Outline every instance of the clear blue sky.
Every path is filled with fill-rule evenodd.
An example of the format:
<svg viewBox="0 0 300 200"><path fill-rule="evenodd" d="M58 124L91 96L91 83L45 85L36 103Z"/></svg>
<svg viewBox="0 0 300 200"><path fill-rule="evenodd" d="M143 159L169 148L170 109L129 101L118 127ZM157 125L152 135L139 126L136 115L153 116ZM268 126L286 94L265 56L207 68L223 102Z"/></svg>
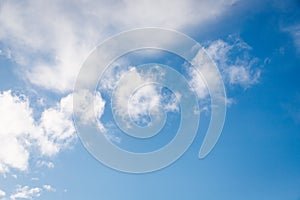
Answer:
<svg viewBox="0 0 300 200"><path fill-rule="evenodd" d="M107 199L111 200L128 199L149 199L262 200L300 200L300 194L300 12L300 2L291 0L283 1L230 1L233 3L206 3L171 1L161 5L152 3L136 5L130 1L107 3L103 1L94 4L75 1L69 6L58 1L49 4L49 9L36 1L29 3L3 0L0 5L0 37L0 141L0 199L23 199L42 199L46 200L59 199ZM60 101L72 93L73 80L79 69L72 65L80 65L95 46L114 34L128 29L149 26L167 27L183 32L203 45L220 69L225 84L227 96L229 100L224 128L217 144L211 153L204 159L198 159L198 154L210 117L210 110L201 112L200 127L195 140L183 156L171 165L159 171L143 174L133 174L123 173L109 168L99 162L85 149L72 128L69 109ZM149 53L155 58L150 61L172 65L183 74L189 73L183 69L182 60L166 53L157 55ZM137 54L120 61L119 64L125 69L148 61L146 57ZM166 133L178 128L179 119L177 111L170 114ZM128 141L118 132L113 132L118 140L116 144L131 150L133 143ZM153 139L155 143L145 146L133 146L138 150L156 147L161 141ZM102 97L109 105L109 95L103 93ZM102 123L113 120L108 114ZM207 98L199 98L199 104L205 102ZM52 121L61 117L61 121L56 124ZM42 143L49 141L49 146ZM62 135L61 139L54 134Z"/></svg>

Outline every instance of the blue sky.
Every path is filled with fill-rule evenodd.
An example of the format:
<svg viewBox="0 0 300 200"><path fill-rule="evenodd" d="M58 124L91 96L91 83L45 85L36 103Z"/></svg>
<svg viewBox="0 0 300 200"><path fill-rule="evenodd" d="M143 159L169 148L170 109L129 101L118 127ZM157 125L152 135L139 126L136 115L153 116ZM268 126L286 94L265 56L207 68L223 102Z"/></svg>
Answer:
<svg viewBox="0 0 300 200"><path fill-rule="evenodd" d="M166 1L159 3L152 1L101 1L95 2L78 0L72 1L12 1L2 0L0 6L0 199L113 199L245 199L300 200L300 92L299 88L300 60L300 1L284 1L268 0L263 2L259 1ZM185 77L195 95L201 111L199 127L197 134L191 146L176 162L165 168L154 172L143 174L124 173L110 168L95 159L88 151L78 137L72 118L72 104L74 84L82 64L95 47L109 37L126 30L155 26L179 31L198 41L217 65L225 85L227 97L227 109L226 118L221 137L211 153L202 160L197 157L209 124L211 113L209 93L202 80L194 74L192 68L181 58L168 52L143 50L126 54L113 62L107 71L97 88L97 125L104 130L110 141L121 148L135 152L151 151L166 144L175 134L180 122L180 107L174 93L166 88L160 87L144 87L135 93L129 106L131 116L134 122L140 125L147 125L149 121L148 109L153 105L160 105L159 109L153 112L158 115L160 107L169 114L164 128L160 134L148 140L139 141L128 136L118 129L109 109L115 86L122 75L128 71L132 73L130 79L121 88L128 89L132 83L140 83L144 80L152 80L153 74L138 69L140 64L155 63L171 66ZM127 96L117 93L117 111L122 114ZM169 40L173 44L179 41ZM91 120L87 114L85 120Z"/></svg>

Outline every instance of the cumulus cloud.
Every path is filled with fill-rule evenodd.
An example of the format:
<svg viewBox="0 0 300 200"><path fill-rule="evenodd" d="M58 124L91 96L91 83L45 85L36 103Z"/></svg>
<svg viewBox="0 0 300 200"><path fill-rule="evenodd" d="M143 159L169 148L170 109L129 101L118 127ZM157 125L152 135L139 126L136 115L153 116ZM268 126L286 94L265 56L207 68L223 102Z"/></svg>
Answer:
<svg viewBox="0 0 300 200"><path fill-rule="evenodd" d="M167 28L179 29L196 24L200 25L225 13L226 11L236 1L225 1L221 0L213 1L203 1L189 0L185 1L175 0L165 0L160 2L143 0L139 1L125 0L126 1L117 0L112 2L106 1L98 1L88 2L83 0L67 1L50 0L41 2L37 0L29 1L8 1L6 0L0 3L0 39L5 48L5 52L10 52L11 58L21 66L27 80L34 84L47 89L61 92L65 92L73 89L74 81L79 71L80 66L93 47L109 35L126 29L149 26L155 26Z"/></svg>
<svg viewBox="0 0 300 200"><path fill-rule="evenodd" d="M19 97L12 95L11 91L7 91L0 94L0 119L1 123L0 128L0 172L5 172L9 171L9 167L15 168L21 170L26 170L28 165L29 153L26 149L28 145L28 136L30 133L35 131L34 121L32 117L32 111L29 105L28 99L22 96Z"/></svg>
<svg viewBox="0 0 300 200"><path fill-rule="evenodd" d="M38 127L43 134L37 135L37 141L41 151L42 155L52 156L57 154L60 150L69 146L70 142L72 142L75 136L75 128L72 119L73 106L72 105L72 94L71 94L61 99L59 103L55 106L47 109L43 111L41 117L39 121Z"/></svg>
<svg viewBox="0 0 300 200"><path fill-rule="evenodd" d="M71 117L72 111L72 105L70 101L71 97L69 96L64 97L56 106L46 109L43 111L39 120L34 119L33 114L33 110L30 106L29 100L26 96L13 94L10 90L0 93L0 119L1 123L0 128L0 173L4 173L9 172L11 167L12 168L22 171L28 170L29 160L33 153L33 149L37 149L41 157L42 156L54 156L63 149L68 147L75 137L75 129L73 125Z"/></svg>

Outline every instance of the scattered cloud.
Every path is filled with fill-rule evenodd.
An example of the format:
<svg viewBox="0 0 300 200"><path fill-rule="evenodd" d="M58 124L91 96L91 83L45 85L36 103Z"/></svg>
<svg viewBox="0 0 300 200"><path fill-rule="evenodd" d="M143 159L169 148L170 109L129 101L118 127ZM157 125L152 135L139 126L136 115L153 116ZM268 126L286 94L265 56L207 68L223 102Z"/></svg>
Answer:
<svg viewBox="0 0 300 200"><path fill-rule="evenodd" d="M92 94L86 91L81 91L84 93L66 95L72 90L81 65L90 52L97 44L110 35L126 29L149 26L153 26L183 30L185 27L204 24L210 20L225 13L235 1L201 1L191 0L183 1L177 0L173 1L153 2L144 0L138 1L127 0L123 1L116 0L113 4L105 1L89 2L82 0L52 1L48 0L42 2L37 0L27 1L4 0L0 5L0 34L1 48L0 55L11 59L19 66L18 70L22 79L41 88L64 95L56 105L48 107L46 100L40 101L43 108L37 120L34 116L35 108L31 106L29 97L22 95L18 95L9 90L0 93L0 173L6 173L13 169L24 171L28 170L30 158L38 154L39 159L35 166L53 168L54 164L46 159L56 155L63 149L69 148L76 137L74 125L72 121L73 103L73 95L79 95L81 104L78 111L83 113L81 121L85 123L96 122L100 128L106 129L100 120L95 121L95 116L100 119L104 111L105 101L100 93ZM124 115L130 110L130 116L134 121L145 122L150 110L159 114L161 106L167 111L177 112L179 109L177 95L162 92L162 88L150 85L145 85L137 89L136 85L141 86L145 81L154 82L153 75L139 72L133 67L126 83L121 85L116 92L116 99L117 113ZM234 85L240 85L245 88L257 83L261 71L253 68L256 62L255 58L249 56L250 47L242 41L238 40L232 43L219 40L207 44L205 48L208 53L221 69L228 83ZM39 196L43 190L53 190L48 186L33 188L19 186L15 193L11 195L11 199L25 198L29 199ZM127 72L119 68L117 74L114 70L107 77L103 77L101 88L106 91L112 91L116 82ZM208 92L202 79L190 68L191 84L195 89L200 99L207 97ZM231 52L242 51L239 57L233 58ZM92 111L90 107L92 99L95 106ZM126 93L135 89L135 93ZM112 15L112 10L119 10ZM116 136L115 140L120 141Z"/></svg>
<svg viewBox="0 0 300 200"><path fill-rule="evenodd" d="M131 28L155 26L180 30L187 26L191 26L195 24L200 25L225 13L233 5L235 1L228 1L218 0L213 2L209 1L200 1L192 0L182 1L178 0L172 1L163 1L158 4L154 1L148 1L144 0L138 1L127 0L125 1L117 0L112 3L106 1L88 2L83 0L67 1L50 0L41 2L37 0L29 1L16 1L3 1L0 5L0 40L3 44L4 48L3 52L10 52L10 56L18 65L22 66L23 74L28 81L36 85L52 91L63 92L69 91L73 89L75 79L84 60L93 48L97 44L108 36L117 32ZM113 9L119 11L112 14Z"/></svg>

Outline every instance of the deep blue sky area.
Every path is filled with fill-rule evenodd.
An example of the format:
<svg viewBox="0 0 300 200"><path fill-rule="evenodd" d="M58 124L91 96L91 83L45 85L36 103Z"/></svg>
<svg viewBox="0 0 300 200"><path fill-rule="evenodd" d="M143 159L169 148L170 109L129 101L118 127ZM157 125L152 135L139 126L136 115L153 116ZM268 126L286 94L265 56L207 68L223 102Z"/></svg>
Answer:
<svg viewBox="0 0 300 200"><path fill-rule="evenodd" d="M56 200L106 199L111 200L127 199L164 200L168 199L239 200L300 200L300 194L300 1L235 1L227 7L206 3L202 5L216 14L202 13L208 17L199 18L202 14L193 14L199 4L191 0L188 4L169 1L170 10L182 6L182 16L189 8L187 19L195 21L187 23L172 17L173 11L160 12L159 3L143 4L154 12L146 13L141 23L136 16L143 15L143 10L126 1L108 3L101 1L96 5L79 1L67 9L64 4L58 9L66 9L63 20L51 23L43 19L36 19L32 27L42 31L33 32L34 42L23 32L32 12L41 5L35 2L31 12L27 4L21 9L19 2L0 4L0 30L0 53L0 141L0 184L0 200L31 199ZM206 109L201 113L198 133L189 149L175 162L169 166L154 172L138 174L125 173L110 168L95 159L88 151L75 133L70 143L65 142L72 136L66 135L66 123L72 120L72 116L64 105L62 99L72 93L73 82L64 81L77 74L75 68L67 67L77 62L82 63L77 54L83 53L85 59L95 46L114 34L127 29L153 26L153 24L163 28L168 26L186 34L201 44L217 65L224 81L228 101L225 124L219 141L207 157L199 159L198 154L211 117L210 108ZM153 62L172 65L179 72L186 75L188 71L182 60L166 52L158 54L146 52L144 56L142 51L133 56L128 55L117 61L124 70L144 62ZM170 135L153 138L154 144L144 147L129 140L130 136L122 137L122 132L115 132L111 129L112 137L118 138L112 143L126 149L153 149L164 144L166 139L170 139ZM176 132L180 122L180 109L169 114L168 127L161 133ZM50 146L45 147L38 136L40 129L59 150L53 154ZM135 13L127 18L129 11L118 17L107 17L107 13L114 14L121 5ZM68 121L58 121L59 128L48 131L45 125L54 123L56 119L64 118L68 114ZM111 91L100 84L107 93L102 95L103 100L109 103ZM46 33L44 23L57 28L52 34ZM51 16L60 3L56 2L45 14ZM83 28L78 28L83 24L75 17L77 12L86 22ZM19 147L25 149L28 154L26 160L19 158L27 154L22 151L13 151ZM18 24L13 18L23 15L27 17ZM109 126L107 122L115 119L109 114L105 119L104 126ZM23 109L32 116L32 121L25 119ZM208 97L199 100L200 105L210 102ZM48 40L49 47L43 47L44 41L53 38L53 42ZM15 13L10 10L11 16L5 13L15 6ZM236 67L241 70L239 75L233 73ZM27 128L27 123L32 123L35 128ZM65 34L62 40L57 39L59 34ZM85 42L85 37L96 38ZM159 15L163 20L155 21ZM10 18L9 24L3 21ZM15 126L19 126L23 131L18 130ZM102 28L93 29L94 25ZM16 119L25 121L17 123ZM112 78L112 84L117 81ZM55 133L64 137L59 138Z"/></svg>

